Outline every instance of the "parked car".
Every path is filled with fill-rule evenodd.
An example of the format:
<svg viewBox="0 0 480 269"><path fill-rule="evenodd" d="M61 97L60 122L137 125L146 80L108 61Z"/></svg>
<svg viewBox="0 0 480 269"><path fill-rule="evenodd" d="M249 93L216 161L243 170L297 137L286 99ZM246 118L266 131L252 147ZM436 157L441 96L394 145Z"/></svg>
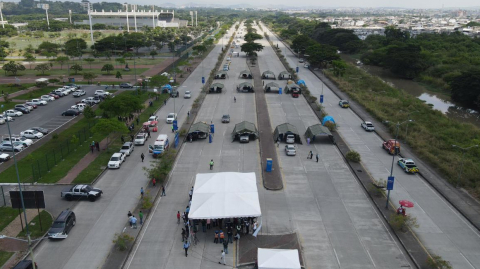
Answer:
<svg viewBox="0 0 480 269"><path fill-rule="evenodd" d="M87 93L83 90L76 90L73 94L74 97L79 97L84 95Z"/></svg>
<svg viewBox="0 0 480 269"><path fill-rule="evenodd" d="M33 144L33 141L30 139L23 137L11 137L11 140L10 137L6 137L5 136L4 141L12 141L21 143L25 148Z"/></svg>
<svg viewBox="0 0 480 269"><path fill-rule="evenodd" d="M374 131L375 129L373 123L372 123L368 121L365 121L361 123L361 127L365 129L367 131Z"/></svg>
<svg viewBox="0 0 480 269"><path fill-rule="evenodd" d="M25 103L29 104L40 105L42 106L47 105L47 101L46 101L39 99L33 99L30 101Z"/></svg>
<svg viewBox="0 0 480 269"><path fill-rule="evenodd" d="M121 164L125 161L125 155L126 154L118 152L120 153L114 153L110 159L108 163L108 168L112 169L116 169L120 168Z"/></svg>
<svg viewBox="0 0 480 269"><path fill-rule="evenodd" d="M37 131L45 135L49 133L49 130L45 128L39 127L33 127L29 129Z"/></svg>
<svg viewBox="0 0 480 269"><path fill-rule="evenodd" d="M130 155L134 150L134 144L131 142L125 142L120 150L120 152L125 154L126 156L130 156Z"/></svg>
<svg viewBox="0 0 480 269"><path fill-rule="evenodd" d="M226 114L222 116L222 121L221 119L222 123L229 123L230 121L230 115Z"/></svg>
<svg viewBox="0 0 480 269"><path fill-rule="evenodd" d="M248 134L244 134L242 135L241 135L239 139L240 143L249 143L249 136Z"/></svg>
<svg viewBox="0 0 480 269"><path fill-rule="evenodd" d="M295 135L291 134L288 134L286 137L286 143L289 144L294 144L295 142Z"/></svg>
<svg viewBox="0 0 480 269"><path fill-rule="evenodd" d="M0 117L0 125L2 125L6 123L5 119L2 117Z"/></svg>
<svg viewBox="0 0 480 269"><path fill-rule="evenodd" d="M34 108L31 106L27 104L18 104L14 106L16 107L15 108L19 107L27 109L31 112Z"/></svg>
<svg viewBox="0 0 480 269"><path fill-rule="evenodd" d="M84 111L83 110L87 107L87 104L81 103L71 106L71 109L74 109L79 111L80 113Z"/></svg>
<svg viewBox="0 0 480 269"><path fill-rule="evenodd" d="M41 100L49 102L52 101L56 100L55 99L53 96L47 95L42 95L40 98Z"/></svg>
<svg viewBox="0 0 480 269"><path fill-rule="evenodd" d="M304 61L303 57L302 59L301 57L299 60L300 63L303 63Z"/></svg>
<svg viewBox="0 0 480 269"><path fill-rule="evenodd" d="M2 163L7 161L12 157L8 154L3 153L1 154L0 155L0 163Z"/></svg>
<svg viewBox="0 0 480 269"><path fill-rule="evenodd" d="M7 109L4 113L4 115L12 117L19 117L23 115L23 113L19 111L16 111L12 109L8 110Z"/></svg>
<svg viewBox="0 0 480 269"><path fill-rule="evenodd" d="M58 89L51 92L51 93L56 95L60 97L62 97L66 95L63 90L64 89Z"/></svg>
<svg viewBox="0 0 480 269"><path fill-rule="evenodd" d="M47 95L51 96L56 99L59 99L60 96L56 95L58 94L51 93Z"/></svg>
<svg viewBox="0 0 480 269"><path fill-rule="evenodd" d="M101 101L99 97L97 96L93 97L90 97L83 99L79 103L96 104L100 103Z"/></svg>
<svg viewBox="0 0 480 269"><path fill-rule="evenodd" d="M148 120L149 122L154 121L158 121L158 116L157 116L153 115L155 116L150 116Z"/></svg>
<svg viewBox="0 0 480 269"><path fill-rule="evenodd" d="M69 109L65 111L60 115L65 116L78 116L80 113L80 111L75 109Z"/></svg>
<svg viewBox="0 0 480 269"><path fill-rule="evenodd" d="M177 89L173 88L175 89L172 89L170 95L172 98L176 98L179 97L179 93Z"/></svg>
<svg viewBox="0 0 480 269"><path fill-rule="evenodd" d="M103 193L104 192L100 189L92 188L91 186L87 185L75 185L75 186L64 189L61 193L61 197L65 197L66 200L70 201L74 199L77 200L84 198L88 199L89 201L93 202L97 199L100 198Z"/></svg>
<svg viewBox="0 0 480 269"><path fill-rule="evenodd" d="M186 91L184 95L184 99L190 99L191 97L191 92L190 91Z"/></svg>
<svg viewBox="0 0 480 269"><path fill-rule="evenodd" d="M349 102L350 101L344 100L340 100L339 102L339 106L343 108L348 108L350 107Z"/></svg>
<svg viewBox="0 0 480 269"><path fill-rule="evenodd" d="M294 145L285 145L285 151L287 156L295 156L296 154L296 150Z"/></svg>
<svg viewBox="0 0 480 269"><path fill-rule="evenodd" d="M76 223L76 217L74 213L74 212L69 209L62 211L53 223L49 231L48 232L48 238L53 239L64 239L68 237L68 234L75 225Z"/></svg>
<svg viewBox="0 0 480 269"><path fill-rule="evenodd" d="M105 97L111 95L111 93L107 91L101 90L96 90L94 95L96 96L100 96Z"/></svg>
<svg viewBox="0 0 480 269"><path fill-rule="evenodd" d="M77 89L77 90L81 88L81 85L78 85L74 83L70 83L66 85L74 88Z"/></svg>
<svg viewBox="0 0 480 269"><path fill-rule="evenodd" d="M23 260L19 262L12 268L14 269L32 269L34 268L33 264L35 264L35 268L39 268L36 262L32 262L31 260Z"/></svg>
<svg viewBox="0 0 480 269"><path fill-rule="evenodd" d="M43 134L40 132L33 130L30 129L22 132L20 132L20 134L21 136L26 138L33 139L39 139L43 137Z"/></svg>
<svg viewBox="0 0 480 269"><path fill-rule="evenodd" d="M12 143L11 145L10 141L3 141L0 145L0 151L12 151ZM19 152L23 150L24 149L23 145L14 143L13 146L13 151L15 152Z"/></svg>
<svg viewBox="0 0 480 269"><path fill-rule="evenodd" d="M148 139L148 133L141 132L137 134L134 141L135 145L145 145L145 143Z"/></svg>
<svg viewBox="0 0 480 269"><path fill-rule="evenodd" d="M132 87L134 86L129 83L122 83L118 86L120 86L120 88L134 88Z"/></svg>
<svg viewBox="0 0 480 269"><path fill-rule="evenodd" d="M22 112L24 114L29 114L30 112L31 111L27 108L19 106L20 107L14 107L14 110Z"/></svg>
<svg viewBox="0 0 480 269"><path fill-rule="evenodd" d="M419 171L419 170L415 163L412 159L403 158L399 158L397 164L407 173L418 173Z"/></svg>
<svg viewBox="0 0 480 269"><path fill-rule="evenodd" d="M15 120L15 119L9 116L3 115L5 114L0 114L0 120L3 120L3 123L0 124L4 124L6 121L11 122Z"/></svg>
<svg viewBox="0 0 480 269"><path fill-rule="evenodd" d="M173 123L173 121L177 119L177 113L169 113L166 119L166 123L168 124Z"/></svg>

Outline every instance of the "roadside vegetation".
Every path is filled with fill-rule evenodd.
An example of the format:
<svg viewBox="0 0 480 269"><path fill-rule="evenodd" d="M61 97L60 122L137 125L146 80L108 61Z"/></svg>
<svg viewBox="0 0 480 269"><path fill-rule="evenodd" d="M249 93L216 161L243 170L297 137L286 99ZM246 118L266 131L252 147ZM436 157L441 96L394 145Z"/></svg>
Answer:
<svg viewBox="0 0 480 269"><path fill-rule="evenodd" d="M53 222L53 219L50 213L45 210L42 210L39 215L38 215L29 222L29 230L31 239L35 239L41 237L43 237L48 230L51 226ZM25 231L21 231L17 236L17 238L22 238L26 239L27 238L26 229L23 230ZM41 221L41 226L40 224Z"/></svg>
<svg viewBox="0 0 480 269"><path fill-rule="evenodd" d="M4 231L2 230L7 226L19 215L19 211L18 209L14 209L10 207L7 207L3 206L5 207L0 207L0 216L2 216L0 219L0 231Z"/></svg>

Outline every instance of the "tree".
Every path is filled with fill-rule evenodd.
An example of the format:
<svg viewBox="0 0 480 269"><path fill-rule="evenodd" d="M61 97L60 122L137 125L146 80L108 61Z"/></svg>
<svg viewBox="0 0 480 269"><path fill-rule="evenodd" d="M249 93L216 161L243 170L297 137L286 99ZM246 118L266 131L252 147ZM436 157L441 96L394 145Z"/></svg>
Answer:
<svg viewBox="0 0 480 269"><path fill-rule="evenodd" d="M31 53L26 52L24 55L25 61L29 62L30 70L31 68L31 63L37 60L36 59Z"/></svg>
<svg viewBox="0 0 480 269"><path fill-rule="evenodd" d="M309 37L305 35L298 35L292 40L292 44L291 48L297 53L304 53L307 48L315 44L314 40L313 40Z"/></svg>
<svg viewBox="0 0 480 269"><path fill-rule="evenodd" d="M166 178L170 172L173 167L173 166L175 159L175 155L176 151L171 149L169 150L164 152L162 156L162 158L158 158L154 160L151 164L149 168L145 167L143 167L145 174L148 178L155 178L159 184L160 183L163 182Z"/></svg>
<svg viewBox="0 0 480 269"><path fill-rule="evenodd" d="M67 41L64 46L66 55L74 57L78 57L82 56L83 52L87 47L87 45L84 39L79 38L75 38Z"/></svg>
<svg viewBox="0 0 480 269"><path fill-rule="evenodd" d="M175 50L175 43L174 42L170 42L168 43L168 47L170 51L170 52L174 52Z"/></svg>
<svg viewBox="0 0 480 269"><path fill-rule="evenodd" d="M55 61L56 62L58 62L61 66L61 70L63 70L63 65L67 62L69 61L69 57L65 56L60 56L56 58Z"/></svg>
<svg viewBox="0 0 480 269"><path fill-rule="evenodd" d="M307 58L308 62L313 66L319 66L321 65L326 66L327 63L340 58L341 57L337 54L337 50L335 47L327 45L317 43L313 45L307 48L308 49L304 52L308 55Z"/></svg>
<svg viewBox="0 0 480 269"><path fill-rule="evenodd" d="M5 73L9 72L13 74L14 76L16 75L18 71L23 71L26 69L25 66L24 66L19 63L13 62L15 61L10 61L9 63L5 64L2 68L5 72Z"/></svg>
<svg viewBox="0 0 480 269"><path fill-rule="evenodd" d="M115 61L118 62L119 65L125 64L125 59L123 58L116 58Z"/></svg>
<svg viewBox="0 0 480 269"><path fill-rule="evenodd" d="M451 91L451 97L452 99L469 107L473 107L475 106L480 107L480 68L472 68L469 70L465 71L453 78L450 83Z"/></svg>
<svg viewBox="0 0 480 269"><path fill-rule="evenodd" d="M50 70L50 68L51 68L49 64L45 63L44 64L40 64L35 67L34 69L37 71L41 71L42 73L43 76L46 73L44 72Z"/></svg>
<svg viewBox="0 0 480 269"><path fill-rule="evenodd" d="M150 52L150 57L151 55L153 60L155 56L158 55L157 51L153 50Z"/></svg>
<svg viewBox="0 0 480 269"><path fill-rule="evenodd" d="M241 51L246 53L249 56L254 55L255 53L260 51L263 50L264 46L260 44L252 42L248 42L241 45Z"/></svg>
<svg viewBox="0 0 480 269"><path fill-rule="evenodd" d="M102 67L101 71L106 71L108 75L109 74L111 73L109 72L114 70L114 66L111 64L106 64Z"/></svg>
<svg viewBox="0 0 480 269"><path fill-rule="evenodd" d="M83 112L84 117L88 120L92 120L91 119L95 118L96 115L92 108L90 106L86 106Z"/></svg>
<svg viewBox="0 0 480 269"><path fill-rule="evenodd" d="M168 83L169 82L169 78L167 76L159 75L154 75L150 80L150 84L151 86L160 87Z"/></svg>
<svg viewBox="0 0 480 269"><path fill-rule="evenodd" d="M82 71L83 70L82 66L78 64L75 64L73 65L69 68L75 71L75 75L77 75L78 71Z"/></svg>
<svg viewBox="0 0 480 269"><path fill-rule="evenodd" d="M254 33L247 33L246 35L245 33L244 40L247 42L255 42L253 41L261 39L263 38L260 34Z"/></svg>
<svg viewBox="0 0 480 269"><path fill-rule="evenodd" d="M385 35L387 43L387 44L391 44L392 42L397 41L402 43L406 41L410 38L410 36L409 32L405 31L400 30L402 29L395 28L395 26L389 26L385 28Z"/></svg>
<svg viewBox="0 0 480 269"><path fill-rule="evenodd" d="M104 112L111 117L126 116L133 112L142 108L141 100L137 96L127 95L119 95L114 98L108 99L100 104L100 108L104 110Z"/></svg>
<svg viewBox="0 0 480 269"><path fill-rule="evenodd" d="M84 72L83 74L83 78L89 82L91 84L93 79L97 78L97 75L95 73L91 72Z"/></svg>
<svg viewBox="0 0 480 269"><path fill-rule="evenodd" d="M385 66L391 70L392 72L405 78L412 79L416 77L420 73L428 68L428 62L425 55L422 54L422 50L420 46L412 44L402 45L392 45L387 48L387 52L384 61Z"/></svg>
<svg viewBox="0 0 480 269"><path fill-rule="evenodd" d="M94 63L95 59L91 58L86 58L82 60L84 60L84 61L89 63L90 69L92 69L91 65L93 61Z"/></svg>
<svg viewBox="0 0 480 269"><path fill-rule="evenodd" d="M57 52L59 45L51 42L45 41L41 43L38 48L42 53L42 54L46 52L50 53L51 52Z"/></svg>
<svg viewBox="0 0 480 269"><path fill-rule="evenodd" d="M108 141L110 134L115 133L119 133L123 134L128 133L128 129L123 122L119 121L116 119L111 118L109 119L99 119L98 121L91 130L94 134L95 133L108 136L107 137L107 150L108 148ZM110 100L113 100L117 98L114 98Z"/></svg>
<svg viewBox="0 0 480 269"><path fill-rule="evenodd" d="M207 47L204 45L195 45L197 46L193 46L192 48L197 54L202 55L207 51Z"/></svg>
<svg viewBox="0 0 480 269"><path fill-rule="evenodd" d="M338 77L339 76L343 76L345 72L347 65L344 61L340 60L334 60L333 62L332 60L332 64L334 75Z"/></svg>
<svg viewBox="0 0 480 269"><path fill-rule="evenodd" d="M116 74L116 78L118 79L122 79L122 75L120 71L117 71Z"/></svg>

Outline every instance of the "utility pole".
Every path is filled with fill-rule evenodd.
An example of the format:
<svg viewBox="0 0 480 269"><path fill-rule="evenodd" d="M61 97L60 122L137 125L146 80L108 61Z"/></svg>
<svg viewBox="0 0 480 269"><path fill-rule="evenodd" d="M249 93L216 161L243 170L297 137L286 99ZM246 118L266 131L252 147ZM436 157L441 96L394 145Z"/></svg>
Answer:
<svg viewBox="0 0 480 269"><path fill-rule="evenodd" d="M50 29L49 26L49 21L48 14L49 4L37 4L37 8L40 8L45 10L46 12L47 28ZM3 23L3 20L2 21Z"/></svg>
<svg viewBox="0 0 480 269"><path fill-rule="evenodd" d="M93 31L92 26L92 19L91 15L90 2L88 2L88 13L90 28L90 33L92 45L94 45Z"/></svg>
<svg viewBox="0 0 480 269"><path fill-rule="evenodd" d="M3 6L3 2L4 1L0 2L0 17L2 25L2 28L6 28L4 26L3 15L2 10Z"/></svg>
<svg viewBox="0 0 480 269"><path fill-rule="evenodd" d="M128 5L130 4L126 3L124 4L126 11L126 16L127 28L127 32L129 32L129 25L128 10Z"/></svg>

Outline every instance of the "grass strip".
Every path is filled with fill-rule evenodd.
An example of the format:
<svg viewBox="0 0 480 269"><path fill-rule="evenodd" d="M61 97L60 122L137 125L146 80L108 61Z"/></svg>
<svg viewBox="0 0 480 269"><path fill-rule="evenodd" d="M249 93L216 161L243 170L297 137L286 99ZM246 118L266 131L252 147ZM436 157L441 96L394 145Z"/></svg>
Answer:
<svg viewBox="0 0 480 269"><path fill-rule="evenodd" d="M17 85L14 83L10 83L8 84L0 84L0 93L4 94L5 93L9 93L9 94L22 90L24 90L35 85L34 83L22 83L21 85Z"/></svg>
<svg viewBox="0 0 480 269"><path fill-rule="evenodd" d="M118 151L122 144L121 141L120 136L114 137L109 147L109 149L101 152L94 161L89 164L75 179L73 183L77 184L86 183L92 183L99 174L103 171L107 164L110 158L113 153ZM154 112L163 105L164 101L168 98L168 94L159 94L159 100L153 101L153 107L148 107L140 114L139 121L141 123L146 122L152 113L156 113ZM142 126L142 124L135 124L135 131L131 133L136 133ZM143 102L147 101L144 98ZM143 94L142 96L148 96ZM127 161L130 157L127 157ZM144 146L147 147L147 145Z"/></svg>
<svg viewBox="0 0 480 269"><path fill-rule="evenodd" d="M2 267L11 257L14 253L15 252L12 252L0 251L0 267Z"/></svg>
<svg viewBox="0 0 480 269"><path fill-rule="evenodd" d="M13 97L13 99L20 100L28 100L41 97L43 95L44 95L48 94L54 90L58 89L61 86L48 86L46 87L34 90L24 94Z"/></svg>
<svg viewBox="0 0 480 269"><path fill-rule="evenodd" d="M12 109L18 104L23 104L20 102L7 102L9 103L4 102L0 102L0 107L2 107L2 110L1 108L0 112L3 113L3 111L10 109Z"/></svg>
<svg viewBox="0 0 480 269"><path fill-rule="evenodd" d="M45 233L51 226L53 222L53 219L49 212L43 210L34 219L29 222L29 230L31 238L32 239L38 238L43 236ZM27 237L26 233L26 229L23 230L16 236L21 238L25 238ZM40 223L40 219L41 221L41 226Z"/></svg>
<svg viewBox="0 0 480 269"><path fill-rule="evenodd" d="M369 113L380 121L401 122L407 121L410 117L414 122L408 124L408 133L405 124L400 127L398 136L401 141L406 141L415 153L434 168L442 173L449 182L456 183L462 166L462 151L451 146L458 145L462 147L466 147L480 143L480 129L472 124L458 122L433 109L422 101L402 90L391 87L375 76L348 64L343 77L335 77L331 70L325 70L325 74L341 89L353 99L366 108ZM480 165L480 148L473 148L465 152L462 178L458 185L465 187L478 196L480 192ZM393 137L396 128L393 123L388 126Z"/></svg>
<svg viewBox="0 0 480 269"><path fill-rule="evenodd" d="M19 213L18 209L13 209L10 207L0 207L0 217L1 215L0 222L0 231L4 231L2 230L11 223L19 214Z"/></svg>

